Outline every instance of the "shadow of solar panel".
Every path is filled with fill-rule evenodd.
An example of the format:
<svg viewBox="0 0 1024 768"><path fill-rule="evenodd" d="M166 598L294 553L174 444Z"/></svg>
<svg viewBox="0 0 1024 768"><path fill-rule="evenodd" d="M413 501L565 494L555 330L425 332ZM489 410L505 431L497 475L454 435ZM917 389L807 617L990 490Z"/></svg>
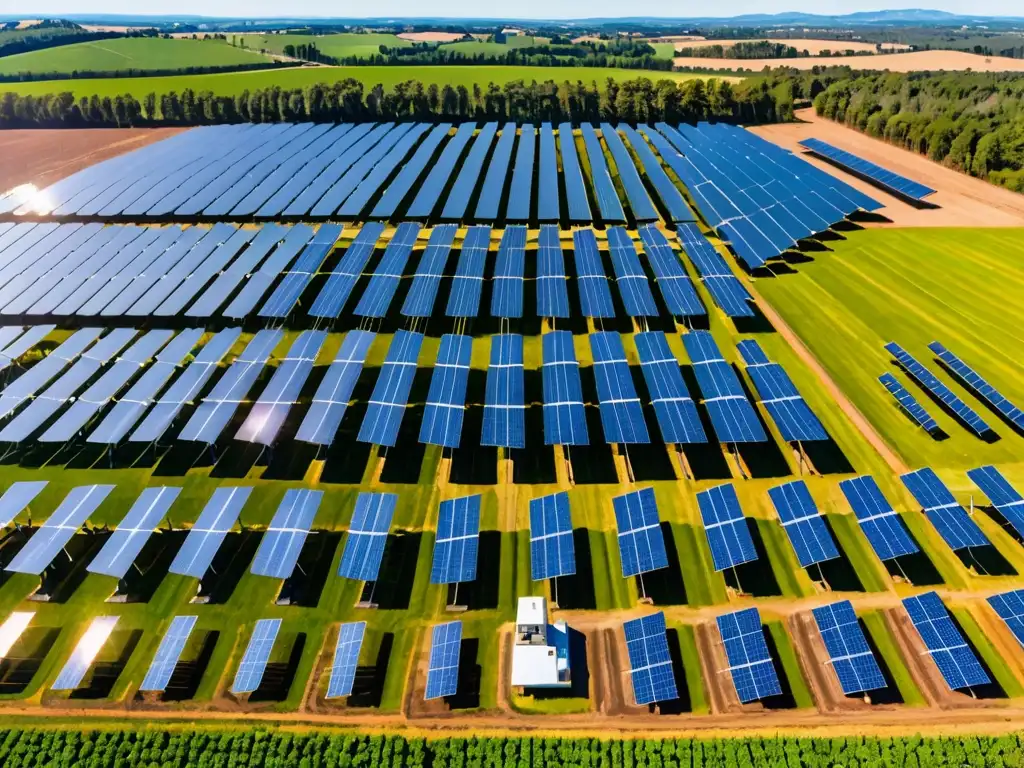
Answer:
<svg viewBox="0 0 1024 768"><path fill-rule="evenodd" d="M49 481L19 481L11 484L0 497L0 528L6 528L38 495L47 485Z"/></svg>
<svg viewBox="0 0 1024 768"><path fill-rule="evenodd" d="M575 574L576 569L572 522L568 495L565 491L533 499L529 503L530 526L531 578L535 581Z"/></svg>
<svg viewBox="0 0 1024 768"><path fill-rule="evenodd" d="M858 174L869 178L876 183L903 196L919 200L935 192L935 190L886 169L876 164L815 138L808 138L798 142L804 147L819 155L828 159L837 164Z"/></svg>
<svg viewBox="0 0 1024 768"><path fill-rule="evenodd" d="M593 359L593 365L602 423L606 442L632 444L650 442L641 404L636 392L620 336L612 332L595 332L589 336Z"/></svg>
<svg viewBox="0 0 1024 768"><path fill-rule="evenodd" d="M639 705L673 700L679 697L675 682L673 667L666 636L666 621L663 613L658 613L625 622L623 628L630 667L630 676L635 703Z"/></svg>
<svg viewBox="0 0 1024 768"><path fill-rule="evenodd" d="M584 142L584 147L588 158L591 171L591 181L602 219L607 222L614 223L620 223L625 222L625 215L613 183L600 141L591 123L582 123L580 127Z"/></svg>
<svg viewBox="0 0 1024 768"><path fill-rule="evenodd" d="M1011 402L968 365L938 342L933 342L928 345L930 350L973 390L1006 418L1019 428L1024 428L1024 412Z"/></svg>
<svg viewBox="0 0 1024 768"><path fill-rule="evenodd" d="M376 336L373 332L355 330L347 334L334 361L328 369L296 434L297 440L320 445L331 445L347 408L353 391L362 370L369 348Z"/></svg>
<svg viewBox="0 0 1024 768"><path fill-rule="evenodd" d="M506 211L506 219L510 221L527 221L530 217L532 199L533 177L537 139L534 126L530 124L523 124L520 129L511 184Z"/></svg>
<svg viewBox="0 0 1024 768"><path fill-rule="evenodd" d="M839 485L855 514L858 523L878 557L883 561L918 552L919 548L911 538L901 520L884 496L873 477L867 475L842 481Z"/></svg>
<svg viewBox="0 0 1024 768"><path fill-rule="evenodd" d="M408 400L416 370L416 364L424 334L400 330L395 333L372 394L357 439L358 441L390 447L396 443L400 425Z"/></svg>
<svg viewBox="0 0 1024 768"><path fill-rule="evenodd" d="M543 412L545 445L585 445L589 443L578 362L576 358L572 333L568 331L553 331L542 335L543 362L542 366Z"/></svg>
<svg viewBox="0 0 1024 768"><path fill-rule="evenodd" d="M930 434L934 434L940 431L938 423L901 383L890 373L886 372L879 377L879 381L894 398L902 410L919 426Z"/></svg>
<svg viewBox="0 0 1024 768"><path fill-rule="evenodd" d="M96 657L114 629L120 617L116 616L98 616L93 618L89 626L79 640L72 653L51 686L51 690L58 691L72 691L78 688Z"/></svg>
<svg viewBox="0 0 1024 768"><path fill-rule="evenodd" d="M481 495L470 496L442 501L439 506L439 515L434 547L431 572L431 584L446 584L473 581L476 577L479 542Z"/></svg>
<svg viewBox="0 0 1024 768"><path fill-rule="evenodd" d="M611 294L593 230L589 229L573 230L573 239L574 247L573 254L576 276L576 281L580 296L581 311L585 317L612 318L615 314Z"/></svg>
<svg viewBox="0 0 1024 768"><path fill-rule="evenodd" d="M516 136L516 122L508 122L503 125L500 135L490 159L473 218L480 221L493 222L498 216L500 202L504 189Z"/></svg>
<svg viewBox="0 0 1024 768"><path fill-rule="evenodd" d="M838 558L839 552L805 483L801 479L768 489L768 494L779 516L781 523L793 546L802 567Z"/></svg>
<svg viewBox="0 0 1024 768"><path fill-rule="evenodd" d="M169 573L197 578L203 578L228 533L238 520L240 514L252 491L252 487L219 487L214 492L190 530L185 540L168 569Z"/></svg>
<svg viewBox="0 0 1024 768"><path fill-rule="evenodd" d="M525 250L527 231L525 226L513 225L505 229L496 258L492 282L492 294L491 313L493 317L522 318L525 259Z"/></svg>
<svg viewBox="0 0 1024 768"><path fill-rule="evenodd" d="M458 687L458 674L462 635L462 622L456 621L433 626L432 631L425 699L430 700L455 695Z"/></svg>
<svg viewBox="0 0 1024 768"><path fill-rule="evenodd" d="M560 231L557 225L542 225L540 229L537 256L536 295L538 316L542 317L565 318L569 317L567 282L563 255L560 242Z"/></svg>
<svg viewBox="0 0 1024 768"><path fill-rule="evenodd" d="M360 493L357 498L353 518L348 530L348 534L339 570L340 576L360 581L376 581L378 576L388 534L398 498L396 494L386 493Z"/></svg>
<svg viewBox="0 0 1024 768"><path fill-rule="evenodd" d="M967 472L968 477L978 486L1000 513L1019 535L1024 535L1024 498L1005 478L994 466L984 466ZM4 517L0 513L0 521Z"/></svg>
<svg viewBox="0 0 1024 768"><path fill-rule="evenodd" d="M643 244L644 252L655 276L655 282L666 306L672 315L680 317L691 317L706 316L707 312L697 293L689 276L663 234L653 225L646 225L639 228L639 233Z"/></svg>
<svg viewBox="0 0 1024 768"><path fill-rule="evenodd" d="M758 559L756 549L734 487L730 483L708 489L697 494L697 499L716 572Z"/></svg>
<svg viewBox="0 0 1024 768"><path fill-rule="evenodd" d="M626 311L632 317L653 317L659 314L648 283L647 277L638 258L634 244L622 227L612 227L607 230L607 234L611 258L616 277L616 283Z"/></svg>
<svg viewBox="0 0 1024 768"><path fill-rule="evenodd" d="M525 448L525 391L523 361L523 336L516 334L499 334L491 337L491 351L486 383L481 445L520 448Z"/></svg>
<svg viewBox="0 0 1024 768"><path fill-rule="evenodd" d="M450 317L476 317L479 311L485 265L490 244L491 228L487 226L475 226L469 228L462 245L446 308L446 315Z"/></svg>
<svg viewBox="0 0 1024 768"><path fill-rule="evenodd" d="M902 602L914 626L948 686L953 690L988 684L991 680L955 625L937 593L929 592L925 594L904 598Z"/></svg>
<svg viewBox="0 0 1024 768"><path fill-rule="evenodd" d="M724 644L730 674L740 702L745 703L782 694L782 689L766 643L759 613L756 608L749 608L734 613L718 616L716 622Z"/></svg>
<svg viewBox="0 0 1024 768"><path fill-rule="evenodd" d="M784 440L788 442L807 442L828 440L828 434L781 365L769 361L755 340L745 340L738 343L737 347L746 364L746 371L753 381L760 403L764 405L775 422Z"/></svg>
<svg viewBox="0 0 1024 768"><path fill-rule="evenodd" d="M323 496L323 491L291 488L287 490L261 541L250 570L254 574L287 580L291 576Z"/></svg>
<svg viewBox="0 0 1024 768"><path fill-rule="evenodd" d="M724 443L767 442L767 437L752 406L749 402L734 370L724 359L709 331L691 330L682 336L706 408L719 441Z"/></svg>
<svg viewBox="0 0 1024 768"><path fill-rule="evenodd" d="M575 143L572 124L568 122L558 124L558 140L562 162L562 173L565 185L569 220L574 223L589 223L592 219L592 215L576 148Z"/></svg>
<svg viewBox="0 0 1024 768"><path fill-rule="evenodd" d="M640 358L642 372L652 399L652 403L664 441L668 443L702 443L707 441L696 407L689 395L682 377L679 364L669 347L664 333L651 331L635 334L634 338Z"/></svg>
<svg viewBox="0 0 1024 768"><path fill-rule="evenodd" d="M344 623L340 626L331 668L326 697L330 699L350 695L352 691L359 657L365 633L366 623L362 622Z"/></svg>
<svg viewBox="0 0 1024 768"><path fill-rule="evenodd" d="M370 222L365 224L338 262L334 269L328 276L320 292L309 309L309 314L314 317L335 318L340 315L364 269L375 250L377 242L384 230L384 224L377 222Z"/></svg>
<svg viewBox="0 0 1024 768"><path fill-rule="evenodd" d="M259 317L283 318L288 315L342 234L342 225L326 224L320 227L310 242L306 245L290 270L284 273L277 287L258 312ZM272 278L263 289L261 295L271 286ZM258 288L259 283L254 283L252 278L249 282ZM230 313L231 307L225 312L231 316L237 316Z"/></svg>
<svg viewBox="0 0 1024 768"><path fill-rule="evenodd" d="M989 540L931 468L924 468L902 475L901 480L917 501L926 515L946 542L954 551L974 546L985 546L991 544Z"/></svg>
<svg viewBox="0 0 1024 768"><path fill-rule="evenodd" d="M991 596L987 600L995 612L1005 623L1019 643L1024 647L1024 588L1013 591Z"/></svg>
<svg viewBox="0 0 1024 768"><path fill-rule="evenodd" d="M460 446L472 350L472 338L468 336L447 334L441 337L437 360L434 366L422 420L419 441L426 444L455 448Z"/></svg>
<svg viewBox="0 0 1024 768"><path fill-rule="evenodd" d="M160 692L166 690L178 662L198 619L196 615L190 616L175 616L163 637L139 689L143 692Z"/></svg>
<svg viewBox="0 0 1024 768"><path fill-rule="evenodd" d="M451 221L461 221L465 216L472 195L480 181L481 171L498 129L498 122L489 122L479 131L457 177L450 190L441 215L441 219Z"/></svg>
<svg viewBox="0 0 1024 768"><path fill-rule="evenodd" d="M612 498L616 518L622 573L625 578L669 566L657 505L653 488L646 488Z"/></svg>
<svg viewBox="0 0 1024 768"><path fill-rule="evenodd" d="M440 144L447 136L452 126L448 123L442 123L432 128L417 148L416 153L403 165L401 170L385 191L373 209L371 217L386 219L392 216L407 196Z"/></svg>
<svg viewBox="0 0 1024 768"><path fill-rule="evenodd" d="M615 129L608 123L601 123L600 127L602 135L614 161L619 177L634 217L638 222L658 220L659 216L649 197L632 158Z"/></svg>
<svg viewBox="0 0 1024 768"><path fill-rule="evenodd" d="M408 317L427 317L431 315L439 286L457 230L456 225L441 225L434 228L414 274L411 286L401 309L401 315Z"/></svg>
<svg viewBox="0 0 1024 768"><path fill-rule="evenodd" d="M231 693L238 694L251 693L257 690L261 682L282 622L282 619L261 619L257 621L231 686Z"/></svg>
<svg viewBox="0 0 1024 768"><path fill-rule="evenodd" d="M706 238L695 224L682 224L677 227L677 233L685 251L694 265L702 282L708 290L716 304L730 317L753 317L754 313L750 305L751 297L748 291L733 273L723 258Z"/></svg>
<svg viewBox="0 0 1024 768"><path fill-rule="evenodd" d="M857 618L849 599L811 609L829 655L829 661L838 679L843 692L847 695L886 688L887 684Z"/></svg>
<svg viewBox="0 0 1024 768"><path fill-rule="evenodd" d="M122 579L125 575L153 532L162 520L180 493L182 488L164 486L145 488L125 517L106 541L100 551L87 567L87 572L100 574Z"/></svg>
<svg viewBox="0 0 1024 768"><path fill-rule="evenodd" d="M626 137L636 153L643 167L644 173L655 189L672 222L695 222L696 218L692 211L683 198L679 191L669 178L646 142L638 132L626 123L620 123L617 127Z"/></svg>

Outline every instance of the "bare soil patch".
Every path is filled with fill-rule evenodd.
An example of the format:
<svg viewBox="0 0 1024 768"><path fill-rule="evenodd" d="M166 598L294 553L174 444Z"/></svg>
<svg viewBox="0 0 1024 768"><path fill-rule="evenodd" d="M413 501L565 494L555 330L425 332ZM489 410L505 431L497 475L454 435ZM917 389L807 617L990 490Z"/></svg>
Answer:
<svg viewBox="0 0 1024 768"><path fill-rule="evenodd" d="M888 144L835 122L817 116L812 108L797 111L798 122L754 127L750 129L758 135L798 154L806 160L884 204L878 213L890 222L866 226L931 227L1024 227L1024 196L938 164L921 155ZM842 170L805 152L798 142L811 137L818 138L937 190L926 202L939 207L931 209L917 208Z"/></svg>
<svg viewBox="0 0 1024 768"><path fill-rule="evenodd" d="M759 71L765 68L787 67L804 70L825 66L848 65L858 69L885 70L896 72L941 71L960 71L968 69L981 72L1024 72L1024 60L998 56L986 56L960 51L931 50L892 54L880 54L853 58L841 56L765 59L732 59L722 58L676 57L674 63L676 67L690 67L727 70L741 69Z"/></svg>

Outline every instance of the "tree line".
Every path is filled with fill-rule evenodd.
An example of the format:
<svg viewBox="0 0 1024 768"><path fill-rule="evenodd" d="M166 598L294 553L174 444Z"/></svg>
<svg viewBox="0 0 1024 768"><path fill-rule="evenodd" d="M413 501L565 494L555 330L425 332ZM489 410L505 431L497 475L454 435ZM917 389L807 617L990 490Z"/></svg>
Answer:
<svg viewBox="0 0 1024 768"><path fill-rule="evenodd" d="M250 729L230 731L200 730L165 730L156 726L143 730L65 730L9 728L0 732L0 763L6 768L26 768L38 766L73 766L85 768L191 768L195 766L245 766L249 768L574 768L781 768L831 768L835 766L936 768L949 765L1006 768L1019 767L1024 741L1020 735L941 738L908 737L878 738L859 736L832 738L640 739L618 740L591 738L488 737L422 739L391 735L365 735L347 731L343 733L298 733Z"/></svg>
<svg viewBox="0 0 1024 768"><path fill-rule="evenodd" d="M384 120L440 121L444 120L583 121L601 120L690 122L709 119L749 123L776 122L792 118L790 92L763 78L752 78L735 85L723 80L653 81L645 77L619 82L609 77L604 83L515 81L499 85L425 85L419 80L403 81L386 90L379 84L367 89L359 79L347 78L338 82L291 89L273 87L224 96L192 89L146 94L140 102L133 94L77 96L68 91L39 96L10 93L0 94L0 127L122 127L152 125L197 125L248 122L358 122Z"/></svg>
<svg viewBox="0 0 1024 768"><path fill-rule="evenodd" d="M5 74L0 74L0 83L85 79L122 78L214 74L271 69L293 66L290 62L268 60L228 65L191 66L156 69L86 70L75 70L68 72L34 72L30 71Z"/></svg>
<svg viewBox="0 0 1024 768"><path fill-rule="evenodd" d="M683 57L710 58L749 59L794 58L808 55L806 51L801 53L794 46L762 40L749 42L745 41L739 42L729 45L716 44L704 46L696 46L676 49L676 55Z"/></svg>

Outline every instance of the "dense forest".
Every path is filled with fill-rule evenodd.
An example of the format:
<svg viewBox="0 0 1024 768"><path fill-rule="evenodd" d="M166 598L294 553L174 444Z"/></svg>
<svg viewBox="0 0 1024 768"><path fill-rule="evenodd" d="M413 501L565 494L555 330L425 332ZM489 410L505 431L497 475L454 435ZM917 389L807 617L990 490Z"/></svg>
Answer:
<svg viewBox="0 0 1024 768"><path fill-rule="evenodd" d="M811 768L890 766L983 766L991 768L1020 765L1024 741L1019 735L1002 737L908 738L759 738L704 740L667 738L624 741L582 738L485 737L429 739L347 733L281 733L258 730L230 731L143 730L75 731L11 729L0 731L0 764L7 768L46 766L81 766L85 768L183 768L195 766L244 766L251 768L574 768L585 766L596 768Z"/></svg>
<svg viewBox="0 0 1024 768"><path fill-rule="evenodd" d="M793 75L796 94L813 98L817 113L878 138L922 154L946 166L1024 193L1024 75L1009 73L860 73L840 70L810 75Z"/></svg>
<svg viewBox="0 0 1024 768"><path fill-rule="evenodd" d="M535 121L623 120L631 122L719 120L732 122L759 123L792 119L792 106L787 90L763 79L750 79L734 85L727 81L695 79L680 82L642 78L620 82L610 78L602 84L577 82L515 82L474 87L425 85L417 80L405 81L386 91L380 84L367 90L361 81L349 78L329 85L319 84L299 89L267 88L225 97L191 90L147 95L140 102L133 94L113 97L77 96L68 91L39 96L24 96L8 92L0 95L0 127L60 127L169 125L195 125L244 122L417 120L434 121L457 119Z"/></svg>
<svg viewBox="0 0 1024 768"><path fill-rule="evenodd" d="M731 45L716 44L712 45L681 48L676 48L676 55L681 57L749 59L795 58L808 55L806 51L800 52L794 46L762 40L738 42Z"/></svg>

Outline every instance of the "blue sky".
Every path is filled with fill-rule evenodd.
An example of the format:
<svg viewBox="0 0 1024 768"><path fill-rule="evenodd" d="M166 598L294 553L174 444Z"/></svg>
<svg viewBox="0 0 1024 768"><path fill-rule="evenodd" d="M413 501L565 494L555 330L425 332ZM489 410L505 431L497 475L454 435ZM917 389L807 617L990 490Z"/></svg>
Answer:
<svg viewBox="0 0 1024 768"><path fill-rule="evenodd" d="M133 0L39 0L29 3L19 0L0 0L0 13L33 16L53 16L72 13L167 14L197 14L215 16L375 16L497 16L499 7L520 18L560 18L635 15L664 16L729 16L747 13L798 11L823 14L870 10L922 7L966 14L995 15L1024 15L1024 5L1018 0L990 0L980 3L975 0L938 0L934 2L867 0L728 0L714 3L672 0L570 0L517 0L513 3L480 2L475 0L375 0L371 3L335 2L328 0L151 0L144 3Z"/></svg>

